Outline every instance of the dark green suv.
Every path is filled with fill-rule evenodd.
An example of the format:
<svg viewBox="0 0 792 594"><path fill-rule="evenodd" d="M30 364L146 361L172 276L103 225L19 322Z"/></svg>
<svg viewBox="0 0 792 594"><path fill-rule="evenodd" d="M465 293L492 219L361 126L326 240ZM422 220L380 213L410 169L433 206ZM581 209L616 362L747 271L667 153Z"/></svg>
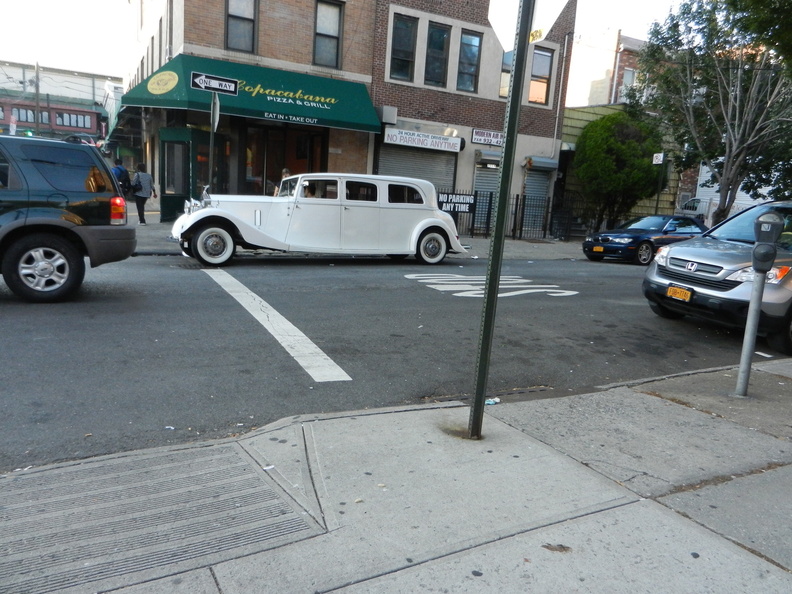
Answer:
<svg viewBox="0 0 792 594"><path fill-rule="evenodd" d="M30 302L56 302L71 298L81 286L85 272L85 256L93 267L127 258L133 253L136 246L135 228L128 225L126 203L115 178L97 150L93 146L45 139L0 135L0 270L7 285L18 296Z"/></svg>

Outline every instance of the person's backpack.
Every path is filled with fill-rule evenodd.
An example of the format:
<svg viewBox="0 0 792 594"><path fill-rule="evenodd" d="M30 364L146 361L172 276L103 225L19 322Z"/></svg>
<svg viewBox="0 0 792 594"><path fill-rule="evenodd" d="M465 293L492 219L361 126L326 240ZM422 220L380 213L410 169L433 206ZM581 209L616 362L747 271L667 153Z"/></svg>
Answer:
<svg viewBox="0 0 792 594"><path fill-rule="evenodd" d="M132 188L130 177L128 172L123 166L117 166L113 168L113 172L120 184L123 193L125 194L129 192Z"/></svg>

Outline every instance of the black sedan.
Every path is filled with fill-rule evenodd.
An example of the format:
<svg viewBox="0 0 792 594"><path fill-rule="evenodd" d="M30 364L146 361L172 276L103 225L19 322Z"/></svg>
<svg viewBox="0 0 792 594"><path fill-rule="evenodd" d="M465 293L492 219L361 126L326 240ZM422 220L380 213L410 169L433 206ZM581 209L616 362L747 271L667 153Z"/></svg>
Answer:
<svg viewBox="0 0 792 594"><path fill-rule="evenodd" d="M653 215L631 219L616 229L589 234L582 244L583 252L589 260L599 261L607 257L633 262L642 265L648 265L652 260L657 249L661 246L688 239L699 235L709 229L697 219L685 216Z"/></svg>

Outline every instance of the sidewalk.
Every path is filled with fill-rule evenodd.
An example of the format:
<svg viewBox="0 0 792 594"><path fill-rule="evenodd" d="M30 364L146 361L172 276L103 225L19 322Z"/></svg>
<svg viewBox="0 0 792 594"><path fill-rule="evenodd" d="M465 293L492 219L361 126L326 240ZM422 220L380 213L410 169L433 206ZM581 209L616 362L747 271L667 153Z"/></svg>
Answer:
<svg viewBox="0 0 792 594"><path fill-rule="evenodd" d="M90 592L223 594L261 592L572 592L789 592L792 588L792 501L791 405L792 359L754 365L748 399L730 398L736 382L735 369L716 370L610 388L592 394L486 406L482 440L467 440L468 406L458 403L289 418L237 439L127 453L9 473L0 479L2 510L0 592Z"/></svg>
<svg viewBox="0 0 792 594"><path fill-rule="evenodd" d="M468 440L469 401L288 418L235 439L132 452L17 471L0 477L0 593L93 592L117 591L123 594L246 594L264 592L628 592L792 592L792 443L792 358L753 364L747 398L733 398L738 370L726 368L599 387L595 393L486 406L482 440ZM150 220L138 249L167 250L161 231L170 227ZM573 257L551 242L545 257ZM520 248L540 253L532 244Z"/></svg>

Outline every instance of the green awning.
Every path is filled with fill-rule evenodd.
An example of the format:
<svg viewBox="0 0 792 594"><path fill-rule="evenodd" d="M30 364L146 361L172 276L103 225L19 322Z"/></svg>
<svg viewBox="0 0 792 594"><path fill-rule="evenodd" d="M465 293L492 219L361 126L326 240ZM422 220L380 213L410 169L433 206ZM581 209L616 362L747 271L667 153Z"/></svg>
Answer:
<svg viewBox="0 0 792 594"><path fill-rule="evenodd" d="M123 96L121 100L122 106L134 106L193 110L211 112L213 91L218 91L220 113L288 123L313 125L378 133L382 128L366 88L363 84L243 64L180 54Z"/></svg>

